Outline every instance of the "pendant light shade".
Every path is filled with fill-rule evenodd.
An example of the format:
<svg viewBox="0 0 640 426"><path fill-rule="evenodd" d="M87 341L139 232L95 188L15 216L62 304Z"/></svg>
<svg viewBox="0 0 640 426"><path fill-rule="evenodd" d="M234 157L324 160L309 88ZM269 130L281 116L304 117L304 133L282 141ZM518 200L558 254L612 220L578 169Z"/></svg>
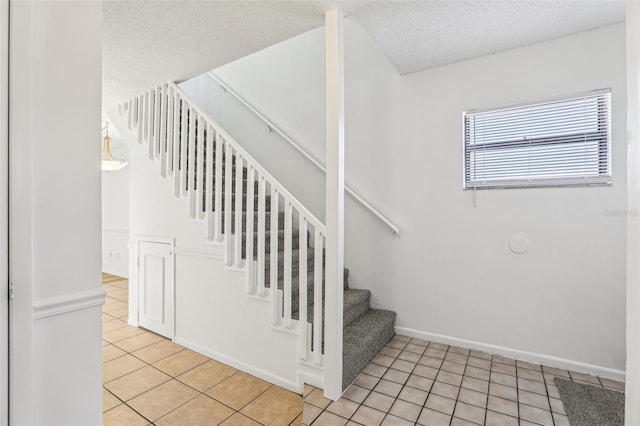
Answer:
<svg viewBox="0 0 640 426"><path fill-rule="evenodd" d="M120 170L125 167L128 163L122 159L115 159L111 153L110 148L110 138L108 132L108 121L105 126L106 132L103 142L103 146L102 157L101 170L105 172L112 172Z"/></svg>

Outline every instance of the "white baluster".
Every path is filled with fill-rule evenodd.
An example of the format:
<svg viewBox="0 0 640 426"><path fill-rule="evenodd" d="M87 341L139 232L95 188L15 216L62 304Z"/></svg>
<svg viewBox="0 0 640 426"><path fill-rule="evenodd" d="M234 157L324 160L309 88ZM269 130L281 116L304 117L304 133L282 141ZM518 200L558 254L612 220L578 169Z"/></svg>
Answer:
<svg viewBox="0 0 640 426"><path fill-rule="evenodd" d="M155 128L156 114L156 105L157 99L155 90L152 90L149 95L149 102L150 106L149 117L149 128L148 126L149 134L149 142L148 151L149 159L153 160L155 140L156 136Z"/></svg>
<svg viewBox="0 0 640 426"><path fill-rule="evenodd" d="M148 143L150 142L150 132L151 112L150 114L151 106L151 101L150 96L151 98L150 92L144 93L144 104L145 102L144 111L144 141Z"/></svg>
<svg viewBox="0 0 640 426"><path fill-rule="evenodd" d="M196 212L195 210L196 206L195 175L196 169L196 126L197 114L193 108L190 108L189 117L188 153L188 159L187 188L189 200L189 215L192 219L196 217Z"/></svg>
<svg viewBox="0 0 640 426"><path fill-rule="evenodd" d="M233 153L231 145L228 141L225 145L225 156L224 160L225 174L224 197L224 239L225 243L224 260L225 265L231 266L232 262L232 237L231 233L233 216L232 215L232 186L233 170L232 166L233 162L232 155Z"/></svg>
<svg viewBox="0 0 640 426"><path fill-rule="evenodd" d="M174 134L174 128L175 120L174 116L175 104L175 95L173 92L173 88L168 88L167 95L168 102L167 105L167 109L166 120L167 124L166 137L167 140L166 145L167 146L166 153L166 175L170 177L173 176L172 164L173 160Z"/></svg>
<svg viewBox="0 0 640 426"><path fill-rule="evenodd" d="M299 355L302 360L307 360L308 356L307 318L307 243L307 221L302 212L299 212L299 298Z"/></svg>
<svg viewBox="0 0 640 426"><path fill-rule="evenodd" d="M182 103L182 115L181 157L180 162L181 166L180 175L180 193L183 197L187 195L187 181L188 183L187 166L188 151L189 119L190 111L188 103L183 98Z"/></svg>
<svg viewBox="0 0 640 426"><path fill-rule="evenodd" d="M138 104L139 105L138 110L138 128L137 126L138 133L137 137L138 143L142 143L144 132L144 124L145 126L144 117L144 95L140 95L139 97Z"/></svg>
<svg viewBox="0 0 640 426"><path fill-rule="evenodd" d="M184 106L184 102L181 98L177 98L177 102L176 104L178 117L177 118L177 122L175 130L176 134L175 143L176 145L174 155L174 184L175 196L179 197L181 194L183 168L182 165L182 151L184 143L185 125L185 121L183 116Z"/></svg>
<svg viewBox="0 0 640 426"><path fill-rule="evenodd" d="M128 106L127 110L128 112L128 128L129 130L133 130L133 114L134 116L133 107L133 101L131 100L129 100L127 104Z"/></svg>
<svg viewBox="0 0 640 426"><path fill-rule="evenodd" d="M265 294L265 210L266 182L263 176L261 175L257 178L259 179L258 192L258 247L257 256L258 264L257 268L258 278L258 291L259 295L264 296Z"/></svg>
<svg viewBox="0 0 640 426"><path fill-rule="evenodd" d="M206 149L206 154L205 177L206 182L205 189L205 205L207 226L206 227L206 239L211 242L214 238L214 226L215 226L213 210L213 183L214 177L213 162L214 152L213 148L214 144L214 135L215 131L212 126L207 126Z"/></svg>
<svg viewBox="0 0 640 426"><path fill-rule="evenodd" d="M196 208L195 206L196 217L200 219L204 218L204 209L203 202L204 190L203 186L204 182L204 157L204 152L205 148L204 143L204 136L206 128L206 124L204 118L198 114L197 117L197 150L195 160L196 166L195 171L196 175L195 186Z"/></svg>
<svg viewBox="0 0 640 426"><path fill-rule="evenodd" d="M173 100L173 123L172 130L173 128L172 145L172 157L171 168L172 176L179 181L178 176L180 145L179 147L180 127L180 110L181 100L179 96L174 89Z"/></svg>
<svg viewBox="0 0 640 426"><path fill-rule="evenodd" d="M136 96L133 100L134 107L133 126L136 130L137 129L138 123L139 103L139 98L137 97Z"/></svg>
<svg viewBox="0 0 640 426"><path fill-rule="evenodd" d="M323 289L322 277L323 237L318 229L315 230L314 247L314 310L313 329L314 343L313 360L316 365L322 365L322 350L323 324L322 297L322 287Z"/></svg>
<svg viewBox="0 0 640 426"><path fill-rule="evenodd" d="M236 153L235 162L236 173L235 184L235 230L234 263L236 267L241 268L243 267L243 262L241 253L242 251L242 227L243 187L243 180L244 160L239 153Z"/></svg>
<svg viewBox="0 0 640 426"><path fill-rule="evenodd" d="M246 235L245 239L246 243L245 262L246 260L246 289L247 293L252 295L255 293L254 280L254 260L253 256L254 248L254 188L255 172L254 168L247 162L247 186L246 195L247 204L246 213Z"/></svg>
<svg viewBox="0 0 640 426"><path fill-rule="evenodd" d="M155 93L155 104L154 127L154 154L156 158L159 158L161 147L161 119L162 97L162 87L157 87Z"/></svg>
<svg viewBox="0 0 640 426"><path fill-rule="evenodd" d="M223 210L222 203L222 194L223 188L222 181L223 173L222 175L223 161L223 139L219 132L216 132L215 170L215 195L214 193L215 201L214 209L215 215L215 226L214 239L218 241L222 240L222 214Z"/></svg>
<svg viewBox="0 0 640 426"><path fill-rule="evenodd" d="M168 107L168 95L167 91L168 89L166 85L164 85L160 94L160 130L160 148L161 170L161 176L165 177L167 173L167 137L168 133L167 129Z"/></svg>
<svg viewBox="0 0 640 426"><path fill-rule="evenodd" d="M278 227L278 203L279 195L277 190L274 185L271 185L271 221L270 232L271 236L270 247L270 278L271 300L271 321L274 325L278 323L278 319L280 315L278 311Z"/></svg>
<svg viewBox="0 0 640 426"><path fill-rule="evenodd" d="M286 328L291 328L292 323L291 318L292 286L292 234L292 206L290 202L285 201L284 216L284 269L283 273L284 283L284 320ZM279 232L275 234L279 236Z"/></svg>

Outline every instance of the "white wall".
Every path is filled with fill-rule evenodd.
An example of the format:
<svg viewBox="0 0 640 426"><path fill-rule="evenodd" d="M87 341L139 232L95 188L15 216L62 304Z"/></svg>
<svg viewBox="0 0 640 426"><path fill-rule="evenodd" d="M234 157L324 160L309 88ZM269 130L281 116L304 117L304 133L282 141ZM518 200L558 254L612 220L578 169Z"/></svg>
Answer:
<svg viewBox="0 0 640 426"><path fill-rule="evenodd" d="M102 421L101 306L104 300L100 277L100 140L102 2L48 1L12 1L10 14L11 46L10 69L10 230L10 278L15 288L11 316L10 422L16 425L99 425Z"/></svg>
<svg viewBox="0 0 640 426"><path fill-rule="evenodd" d="M626 209L625 108L625 32L622 24L400 77L360 26L346 23L346 182L394 221L403 231L399 239L393 239L389 230L350 198L346 197L346 266L351 269L350 286L372 289L375 305L396 311L399 332L620 378L625 365L625 218L618 213ZM462 111L469 109L512 104L607 87L612 89L614 186L610 187L491 190L478 191L475 208L472 192L462 190ZM323 42L321 28L216 70L216 74L317 157L323 158ZM304 159L293 165L283 142L272 142L232 100L203 76L182 86L252 153L268 156L272 173L316 212L324 208L322 176ZM517 235L527 238L530 245L528 252L518 256L509 251L508 242Z"/></svg>
<svg viewBox="0 0 640 426"><path fill-rule="evenodd" d="M250 98L258 110L266 113L279 128L281 118L287 132L294 140L303 142L310 154L324 163L325 108L324 87L324 50L318 45L324 41L324 28L320 28L243 59L216 71L233 88L235 83L242 84L241 94L251 94ZM180 86L196 104L209 113L223 128L232 130L231 135L278 180L287 184L287 189L297 197L315 216L324 221L324 176L310 161L300 161L301 154L274 132L270 132L264 122L251 114L247 114L246 109L229 95L224 95L218 85L210 78L204 76L182 82ZM305 67L303 75L299 73L302 63ZM263 66L267 67L264 75L259 68ZM270 100L275 96L278 100Z"/></svg>
<svg viewBox="0 0 640 426"><path fill-rule="evenodd" d="M128 251L129 231L129 166L116 172L102 172L102 271L124 277L128 277L129 271L129 255ZM111 151L115 158L129 160L129 150L125 141L111 138Z"/></svg>
<svg viewBox="0 0 640 426"><path fill-rule="evenodd" d="M629 142L628 161L628 202L627 209L628 233L627 256L627 344L625 424L629 426L640 424L640 405L638 401L640 397L640 261L640 213L640 156L640 2L627 2L626 11L627 41L627 82L628 86L627 115L627 126Z"/></svg>

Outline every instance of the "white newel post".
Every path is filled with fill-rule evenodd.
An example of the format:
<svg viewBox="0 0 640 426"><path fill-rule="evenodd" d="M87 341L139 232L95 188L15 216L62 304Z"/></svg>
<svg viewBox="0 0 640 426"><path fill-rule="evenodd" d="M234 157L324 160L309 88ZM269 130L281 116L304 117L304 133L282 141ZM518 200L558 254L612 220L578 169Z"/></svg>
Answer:
<svg viewBox="0 0 640 426"><path fill-rule="evenodd" d="M326 13L325 18L326 84L326 264L325 268L326 280L325 335L324 345L325 351L325 367L324 396L333 400L339 399L342 392L343 307L344 226L344 79L343 16L338 10L331 10Z"/></svg>
<svg viewBox="0 0 640 426"><path fill-rule="evenodd" d="M625 425L636 425L640 424L640 362L640 219L637 213L640 208L640 3L627 0L626 9L627 76L627 104L628 168L627 229L627 342Z"/></svg>

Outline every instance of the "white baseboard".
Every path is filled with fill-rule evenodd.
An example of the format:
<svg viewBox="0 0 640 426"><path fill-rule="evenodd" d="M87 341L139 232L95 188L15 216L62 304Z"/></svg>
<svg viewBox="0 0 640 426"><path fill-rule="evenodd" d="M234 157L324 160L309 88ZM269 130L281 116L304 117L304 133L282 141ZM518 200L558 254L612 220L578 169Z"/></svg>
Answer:
<svg viewBox="0 0 640 426"><path fill-rule="evenodd" d="M213 359L276 385L296 393L302 394L304 388L303 383L297 383L268 372L249 364L202 346L183 338L176 336L174 342L207 356Z"/></svg>
<svg viewBox="0 0 640 426"><path fill-rule="evenodd" d="M122 273L122 271L118 271L103 267L102 270L103 273L106 273L127 279L129 278L128 269L126 273Z"/></svg>
<svg viewBox="0 0 640 426"><path fill-rule="evenodd" d="M620 381L625 381L625 372L623 371L580 362L537 353L530 352L458 338L401 327L396 326L394 331L398 334L443 344L458 346L467 349L480 351L488 353L541 364L549 366L583 373L595 375Z"/></svg>

